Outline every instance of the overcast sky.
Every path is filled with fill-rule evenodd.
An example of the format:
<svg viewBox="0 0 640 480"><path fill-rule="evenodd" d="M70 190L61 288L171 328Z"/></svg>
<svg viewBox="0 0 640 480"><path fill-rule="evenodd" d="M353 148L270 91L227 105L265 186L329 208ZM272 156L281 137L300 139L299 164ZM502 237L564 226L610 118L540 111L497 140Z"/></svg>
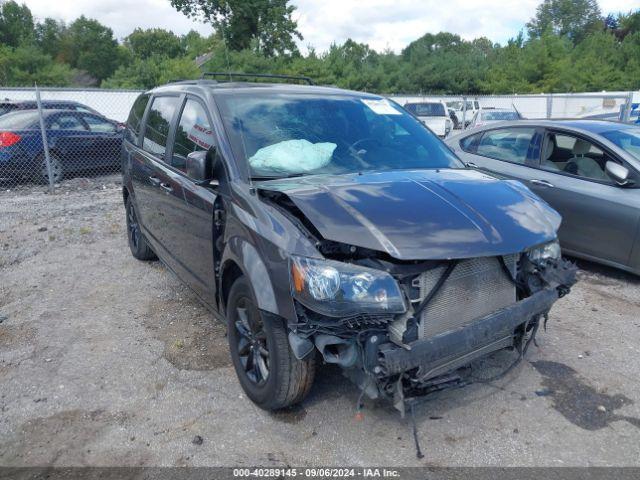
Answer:
<svg viewBox="0 0 640 480"><path fill-rule="evenodd" d="M515 35L533 15L540 0L352 0L295 0L291 2L298 7L294 14L304 39L300 44L304 51L307 45L315 46L318 51L326 50L332 42L341 43L348 38L368 44L377 50L388 48L398 52L411 41L428 32L434 33L445 31L456 33L467 39L485 36L495 42L502 43ZM120 40L138 26L144 28L160 27L182 34L194 29L208 35L212 30L209 26L191 20L173 9L168 0L41 0L24 0L38 20L48 16L69 22L81 15L96 19L111 28ZM640 0L599 0L603 13L617 12L640 8Z"/></svg>

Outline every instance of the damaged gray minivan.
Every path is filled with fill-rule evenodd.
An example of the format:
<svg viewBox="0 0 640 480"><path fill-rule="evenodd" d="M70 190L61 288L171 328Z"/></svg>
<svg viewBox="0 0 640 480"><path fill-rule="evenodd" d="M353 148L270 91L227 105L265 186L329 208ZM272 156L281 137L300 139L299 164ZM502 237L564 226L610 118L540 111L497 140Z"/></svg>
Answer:
<svg viewBox="0 0 640 480"><path fill-rule="evenodd" d="M259 407L275 410L301 401L309 391L321 361L336 364L370 397L390 399L400 410L410 400L444 388L464 384L468 364L499 349L512 349L515 364L523 355L556 300L567 293L575 280L575 267L561 258L556 236L561 219L553 209L518 182L500 180L467 168L434 134L398 105L376 95L305 85L200 80L172 83L139 96L130 112L123 149L123 189L129 245L133 256L144 261L159 257L227 324L230 353L242 388Z"/></svg>

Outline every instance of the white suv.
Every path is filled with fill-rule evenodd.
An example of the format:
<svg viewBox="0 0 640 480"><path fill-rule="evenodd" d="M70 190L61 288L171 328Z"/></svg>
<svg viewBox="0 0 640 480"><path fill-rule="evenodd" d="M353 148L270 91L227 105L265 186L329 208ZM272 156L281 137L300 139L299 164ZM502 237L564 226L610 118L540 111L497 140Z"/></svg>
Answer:
<svg viewBox="0 0 640 480"><path fill-rule="evenodd" d="M464 101L461 100L457 101L451 101L446 104L448 108L453 109L455 113L458 120L459 128L463 128L469 125L475 113L480 110L480 106L478 100L466 100L466 113L464 110ZM463 117L464 119L464 125L463 127Z"/></svg>
<svg viewBox="0 0 640 480"><path fill-rule="evenodd" d="M405 109L416 117L438 136L444 138L450 133L453 128L453 123L448 114L448 110L444 102L438 101L425 101L423 102L416 102L406 103L404 106Z"/></svg>

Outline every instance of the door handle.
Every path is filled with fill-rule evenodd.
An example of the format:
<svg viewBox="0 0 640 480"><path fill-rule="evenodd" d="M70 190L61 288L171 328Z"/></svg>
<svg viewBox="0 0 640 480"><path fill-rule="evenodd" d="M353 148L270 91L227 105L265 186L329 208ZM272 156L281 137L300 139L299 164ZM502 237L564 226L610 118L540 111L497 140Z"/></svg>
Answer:
<svg viewBox="0 0 640 480"><path fill-rule="evenodd" d="M161 182L161 181L158 177L152 176L148 177L148 178L151 184L155 186L159 186Z"/></svg>
<svg viewBox="0 0 640 480"><path fill-rule="evenodd" d="M545 187L552 188L554 187L554 185L547 181L543 180L535 179L530 180L530 181L532 184Z"/></svg>
<svg viewBox="0 0 640 480"><path fill-rule="evenodd" d="M169 193L172 192L173 188L169 184L162 182L164 183L160 183L160 187L164 190Z"/></svg>
<svg viewBox="0 0 640 480"><path fill-rule="evenodd" d="M466 165L466 167L474 169L479 169L478 165L473 162L467 162Z"/></svg>

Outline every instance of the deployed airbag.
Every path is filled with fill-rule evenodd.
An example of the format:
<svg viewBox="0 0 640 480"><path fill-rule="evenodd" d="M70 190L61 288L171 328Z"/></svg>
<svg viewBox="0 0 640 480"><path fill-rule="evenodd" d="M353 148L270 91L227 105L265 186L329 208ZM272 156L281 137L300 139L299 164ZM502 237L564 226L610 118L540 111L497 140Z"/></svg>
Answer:
<svg viewBox="0 0 640 480"><path fill-rule="evenodd" d="M249 163L254 170L261 171L269 171L289 173L305 173L327 166L331 160L333 153L337 145L333 143L312 143L304 139L298 140L287 140L262 148L258 149L254 155L248 159Z"/></svg>

